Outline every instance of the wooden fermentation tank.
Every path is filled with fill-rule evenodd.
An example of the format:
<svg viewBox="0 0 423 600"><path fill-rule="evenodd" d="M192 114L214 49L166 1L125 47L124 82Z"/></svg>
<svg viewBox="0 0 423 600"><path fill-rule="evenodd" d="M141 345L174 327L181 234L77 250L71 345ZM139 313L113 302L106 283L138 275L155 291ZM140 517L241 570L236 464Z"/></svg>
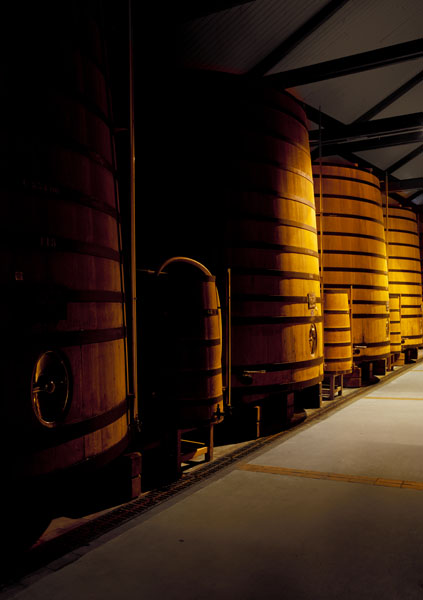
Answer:
<svg viewBox="0 0 423 600"><path fill-rule="evenodd" d="M3 218L0 277L4 291L1 300L6 317L1 323L2 338L7 352L0 361L4 400L1 405L2 444L13 453L2 453L2 469L15 477L52 474L78 464L105 463L123 451L128 444L128 414L119 214L116 186L110 100L106 74L103 38L97 22L96 3L72 2L65 12L59 4L50 2L25 6L26 14L23 20L18 6L10 11L7 30L2 37L2 102L4 115L1 190Z"/></svg>
<svg viewBox="0 0 423 600"><path fill-rule="evenodd" d="M377 178L368 171L349 165L323 163L313 165L318 230L323 236L320 247L324 290L344 289L350 292L352 307L352 323L353 359L357 363L376 361L390 356L389 305L388 274L381 192Z"/></svg>
<svg viewBox="0 0 423 600"><path fill-rule="evenodd" d="M422 289L419 238L417 220L416 215L411 208L403 207L395 200L389 199L388 207L384 206L387 234L387 244L389 279L389 288L390 294L399 295L401 343L402 350L421 347L422 343L422 306L421 301Z"/></svg>

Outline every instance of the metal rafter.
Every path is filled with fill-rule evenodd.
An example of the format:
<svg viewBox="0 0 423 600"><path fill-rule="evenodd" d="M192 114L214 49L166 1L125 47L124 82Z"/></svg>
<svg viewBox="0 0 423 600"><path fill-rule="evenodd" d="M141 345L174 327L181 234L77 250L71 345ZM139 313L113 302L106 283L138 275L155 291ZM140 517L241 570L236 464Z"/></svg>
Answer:
<svg viewBox="0 0 423 600"><path fill-rule="evenodd" d="M259 62L249 71L248 75L254 77L259 77L264 75L275 66L297 46L345 5L350 0L332 0L294 32L268 55Z"/></svg>
<svg viewBox="0 0 423 600"><path fill-rule="evenodd" d="M356 152L376 149L406 144L423 141L423 131L419 131L415 132L367 139L352 142L348 142L336 144L331 144L323 145L322 150L322 154L326 155L338 154L344 150L351 152ZM312 155L316 156L316 150L313 150Z"/></svg>
<svg viewBox="0 0 423 600"><path fill-rule="evenodd" d="M407 154L387 168L387 173L392 173L396 171L416 157L423 153L423 145L421 145L415 149Z"/></svg>
<svg viewBox="0 0 423 600"><path fill-rule="evenodd" d="M404 61L414 60L423 56L423 37L419 39L370 51L336 59L267 76L266 79L277 87L285 89L293 86L297 86L361 72L367 70L378 68Z"/></svg>
<svg viewBox="0 0 423 600"><path fill-rule="evenodd" d="M423 70L420 72L390 94L355 120L354 123L358 123L370 120L386 108L392 104L422 81L423 81Z"/></svg>
<svg viewBox="0 0 423 600"><path fill-rule="evenodd" d="M367 122L340 126L333 128L325 129L321 134L322 144L336 143L344 141L351 141L352 139L379 136L398 133L403 133L415 131L421 131L423 128L423 112L398 116L375 120ZM310 132L310 143L316 143L319 138L318 132Z"/></svg>
<svg viewBox="0 0 423 600"><path fill-rule="evenodd" d="M396 191L415 190L423 188L423 177L418 178L414 178L394 181L388 181L388 187L390 191ZM383 181L381 184L381 189L385 189L385 184Z"/></svg>

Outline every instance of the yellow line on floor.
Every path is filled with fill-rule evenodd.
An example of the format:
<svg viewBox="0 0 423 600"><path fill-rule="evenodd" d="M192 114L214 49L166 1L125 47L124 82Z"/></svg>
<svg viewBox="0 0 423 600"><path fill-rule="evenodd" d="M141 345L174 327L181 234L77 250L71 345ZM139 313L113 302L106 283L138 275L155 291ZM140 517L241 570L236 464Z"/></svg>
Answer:
<svg viewBox="0 0 423 600"><path fill-rule="evenodd" d="M423 400L423 395L420 397L389 397L371 396L370 395L365 397L368 399L372 399L389 400L416 400L418 401Z"/></svg>
<svg viewBox="0 0 423 600"><path fill-rule="evenodd" d="M384 487L392 487L408 489L423 490L423 482L400 480L354 475L307 470L250 464L240 464L236 469L245 471L270 474L288 476L327 480L383 486Z"/></svg>

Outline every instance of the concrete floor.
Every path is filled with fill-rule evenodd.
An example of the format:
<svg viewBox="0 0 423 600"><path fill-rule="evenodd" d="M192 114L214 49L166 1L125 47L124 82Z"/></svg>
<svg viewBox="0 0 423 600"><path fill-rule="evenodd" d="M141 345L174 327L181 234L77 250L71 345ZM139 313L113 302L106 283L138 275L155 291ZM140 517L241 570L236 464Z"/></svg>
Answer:
<svg viewBox="0 0 423 600"><path fill-rule="evenodd" d="M17 586L0 594L0 598L17 598L21 600L174 599L194 600L329 599L423 599L423 364L419 364L393 380L367 389L362 396L286 436L153 509L83 548L64 557L39 573L22 580Z"/></svg>

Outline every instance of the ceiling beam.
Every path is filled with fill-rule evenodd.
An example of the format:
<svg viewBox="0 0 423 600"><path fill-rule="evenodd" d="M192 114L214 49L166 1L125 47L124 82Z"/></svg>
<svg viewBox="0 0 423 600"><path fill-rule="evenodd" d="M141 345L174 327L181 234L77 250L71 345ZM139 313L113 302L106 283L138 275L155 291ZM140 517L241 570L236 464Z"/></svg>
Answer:
<svg viewBox="0 0 423 600"><path fill-rule="evenodd" d="M264 75L275 66L296 47L305 39L309 36L319 27L323 24L334 14L346 4L350 0L331 0L319 11L294 32L268 55L265 57L248 72L248 75L252 77L260 77Z"/></svg>
<svg viewBox="0 0 423 600"><path fill-rule="evenodd" d="M419 177L421 178L416 178L408 179L393 181L388 181L388 192L394 191L417 190L421 190L423 187L423 177ZM384 190L385 188L385 182L381 181L381 189Z"/></svg>
<svg viewBox="0 0 423 600"><path fill-rule="evenodd" d="M422 81L423 81L423 70L417 74L382 100L355 120L354 123L357 123L370 120L371 119L400 98Z"/></svg>
<svg viewBox="0 0 423 600"><path fill-rule="evenodd" d="M199 0L182 0L182 2L173 8L174 13L179 21L189 20L202 17L225 10L232 8L239 5L250 3L256 0L202 0L200 3Z"/></svg>
<svg viewBox="0 0 423 600"><path fill-rule="evenodd" d="M387 173L393 173L412 160L416 157L423 153L423 145L421 145L410 152L397 161L387 168Z"/></svg>
<svg viewBox="0 0 423 600"><path fill-rule="evenodd" d="M423 190L418 190L412 194L411 195L407 197L407 199L410 203L415 199L420 196L423 192Z"/></svg>
<svg viewBox="0 0 423 600"><path fill-rule="evenodd" d="M266 79L274 85L283 89L361 72L368 70L382 67L404 61L413 60L423 56L423 37L419 39L370 51L319 63L267 76Z"/></svg>
<svg viewBox="0 0 423 600"><path fill-rule="evenodd" d="M333 128L327 129L321 132L321 140L322 144L337 143L337 142L350 140L358 138L410 132L423 129L423 112L406 115L402 115L360 123L340 126L334 129ZM310 143L317 143L319 140L319 132L313 131L309 134Z"/></svg>
<svg viewBox="0 0 423 600"><path fill-rule="evenodd" d="M338 155L345 150L349 152L356 152L376 149L406 144L423 141L423 131L418 131L416 132L386 136L336 144L322 144L322 154L326 156L331 155ZM316 155L316 149L312 151L312 157Z"/></svg>

